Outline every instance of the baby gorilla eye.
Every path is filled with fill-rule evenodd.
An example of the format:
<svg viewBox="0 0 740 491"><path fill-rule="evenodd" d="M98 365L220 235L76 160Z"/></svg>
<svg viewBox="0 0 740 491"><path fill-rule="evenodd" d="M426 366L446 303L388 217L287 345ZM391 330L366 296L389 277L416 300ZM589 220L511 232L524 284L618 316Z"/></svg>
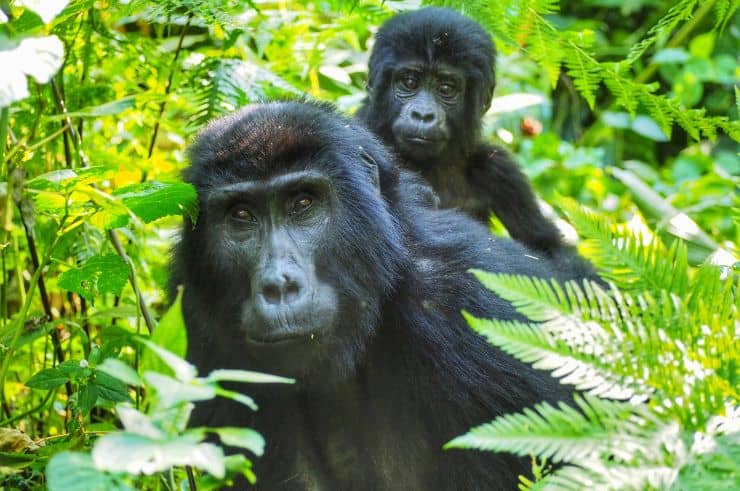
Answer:
<svg viewBox="0 0 740 491"><path fill-rule="evenodd" d="M294 215L298 214L307 210L312 206L313 202L313 197L306 195L300 195L294 202L291 209L291 214Z"/></svg>
<svg viewBox="0 0 740 491"><path fill-rule="evenodd" d="M252 213L244 204L238 204L231 208L230 214L231 218L237 221L242 222L250 222L248 223L256 222L256 217Z"/></svg>

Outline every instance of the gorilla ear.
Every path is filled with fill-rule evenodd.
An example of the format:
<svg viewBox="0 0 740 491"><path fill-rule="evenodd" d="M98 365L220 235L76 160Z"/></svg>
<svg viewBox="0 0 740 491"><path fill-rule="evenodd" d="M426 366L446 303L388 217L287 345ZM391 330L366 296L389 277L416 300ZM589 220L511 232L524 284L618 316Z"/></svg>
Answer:
<svg viewBox="0 0 740 491"><path fill-rule="evenodd" d="M373 157L361 146L359 148L360 152L360 156L361 162L369 168L371 173L371 182L376 189L380 190L380 184L379 167L377 163Z"/></svg>
<svg viewBox="0 0 740 491"><path fill-rule="evenodd" d="M483 117L490 108L491 104L492 104L493 88L490 91L481 93L481 97L480 116L478 117Z"/></svg>

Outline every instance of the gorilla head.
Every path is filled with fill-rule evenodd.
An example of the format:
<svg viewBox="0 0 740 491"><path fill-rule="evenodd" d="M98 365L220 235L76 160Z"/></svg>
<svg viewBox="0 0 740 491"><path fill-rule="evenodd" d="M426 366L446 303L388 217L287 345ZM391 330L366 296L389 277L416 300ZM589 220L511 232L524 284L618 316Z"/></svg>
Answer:
<svg viewBox="0 0 740 491"><path fill-rule="evenodd" d="M242 344L255 368L297 377L317 371L339 373L350 372L377 323L381 299L392 291L404 252L399 229L379 191L380 179L397 179L396 170L388 165L382 170L370 154L380 155L379 162L391 162L384 150L366 131L334 116L321 106L286 103L244 109L205 128L189 151L192 164L185 176L199 192L201 213L194 227L186 224L177 257L189 259L175 262L182 282L197 285L185 289L185 316L201 316L208 312L206 319L198 319L195 324L211 326L213 336L229 335L237 346ZM226 357L244 357L239 353L227 353Z"/></svg>
<svg viewBox="0 0 740 491"><path fill-rule="evenodd" d="M491 38L478 23L451 10L438 8L428 8L392 17L378 32L369 64L368 89L371 113L379 118L378 106L384 108L382 121L378 121L373 129L396 147L404 157L416 160L427 157L439 157L441 153L468 154L478 138L481 118L490 105L495 82L494 74L495 52Z"/></svg>

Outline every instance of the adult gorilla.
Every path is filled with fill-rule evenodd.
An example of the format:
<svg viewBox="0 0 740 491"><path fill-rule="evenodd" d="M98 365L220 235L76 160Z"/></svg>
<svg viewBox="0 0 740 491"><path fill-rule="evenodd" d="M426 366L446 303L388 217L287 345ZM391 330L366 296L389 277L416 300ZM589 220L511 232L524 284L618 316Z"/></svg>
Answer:
<svg viewBox="0 0 740 491"><path fill-rule="evenodd" d="M387 151L366 130L341 117L327 106L296 103L276 103L249 107L211 124L199 135L190 152L191 164L185 176L198 189L201 212L196 224L185 223L174 255L172 284L184 284L184 314L190 340L188 357L203 373L218 367L254 369L297 378L294 386L251 386L247 389L261 407L255 414L220 401L200 409L197 424L252 426L268 439L266 455L257 462L258 488L273 490L437 490L514 489L518 473L529 472L529 461L506 454L442 450L443 443L492 417L546 400L559 400L569 392L548 376L495 350L467 326L460 313L462 308L477 316L516 319L512 306L484 289L467 271L471 268L558 278L588 276L591 270L583 263L560 265L549 259L539 259L517 242L490 236L486 229L458 212L417 206L402 194L411 175L400 176Z"/></svg>
<svg viewBox="0 0 740 491"><path fill-rule="evenodd" d="M495 51L490 36L476 22L449 9L426 8L398 15L386 22L378 32L369 62L368 95L356 116L399 153L407 167L421 173L437 192L443 207L458 207L486 225L492 212L498 216L513 238L536 250L552 252L562 245L560 230L542 214L527 179L506 150L483 142L480 138L481 119L490 106L495 82ZM427 195L422 188L416 187L409 190Z"/></svg>

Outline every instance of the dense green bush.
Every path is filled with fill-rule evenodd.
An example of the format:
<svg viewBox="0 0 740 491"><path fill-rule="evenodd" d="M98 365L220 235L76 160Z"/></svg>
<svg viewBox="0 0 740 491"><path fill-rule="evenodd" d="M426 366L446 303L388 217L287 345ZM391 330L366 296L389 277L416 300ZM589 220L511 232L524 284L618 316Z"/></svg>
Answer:
<svg viewBox="0 0 740 491"><path fill-rule="evenodd" d="M198 374L182 358L187 344L177 305L165 315L168 250L181 214L197 215L194 190L178 180L187 142L206 121L253 101L303 95L331 100L350 113L363 97L367 54L376 27L396 11L418 7L419 1L230 1L0 0L0 431L0 489L172 489L189 486L208 490L235 473L252 474L244 457L224 457L219 448L203 441L207 432L216 432L224 442L260 453L263 439L249 429L185 429L191 402L223 395L253 406L247 396L221 389L219 381L285 382L249 372ZM580 384L594 373L592 394L579 400L583 415L543 406L536 412L501 419L453 443L535 455L568 465L534 486L668 488L731 487L738 482L737 271L733 267L738 247L738 125L737 0L590 0L559 3L553 0L428 1L458 8L480 21L494 36L499 52L496 97L485 122L485 136L511 147L542 197L581 234L580 248L616 286L610 294L574 284L563 293L544 283L482 276L483 281L545 325L498 325L472 319L473 326L502 348ZM127 466L117 467L119 451L127 454ZM591 207L586 212L563 197ZM147 460L164 452L171 459Z"/></svg>

